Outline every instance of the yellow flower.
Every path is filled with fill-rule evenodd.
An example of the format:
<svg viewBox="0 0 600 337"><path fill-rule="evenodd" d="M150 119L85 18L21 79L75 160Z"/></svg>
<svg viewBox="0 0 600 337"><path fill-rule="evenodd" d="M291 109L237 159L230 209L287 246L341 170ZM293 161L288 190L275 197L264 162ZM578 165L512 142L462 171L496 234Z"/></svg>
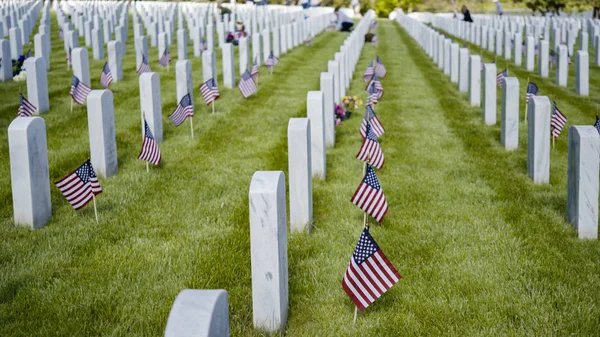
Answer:
<svg viewBox="0 0 600 337"><path fill-rule="evenodd" d="M358 98L357 96L353 96L353 98L355 101L359 99Z"/></svg>
<svg viewBox="0 0 600 337"><path fill-rule="evenodd" d="M363 103L363 101L362 100L358 100L358 104L360 107Z"/></svg>

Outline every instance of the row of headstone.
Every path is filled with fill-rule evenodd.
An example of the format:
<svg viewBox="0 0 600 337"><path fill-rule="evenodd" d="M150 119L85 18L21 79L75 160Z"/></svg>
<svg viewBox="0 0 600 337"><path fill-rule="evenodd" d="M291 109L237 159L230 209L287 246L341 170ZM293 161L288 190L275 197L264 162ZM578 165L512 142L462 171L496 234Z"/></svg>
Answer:
<svg viewBox="0 0 600 337"><path fill-rule="evenodd" d="M537 56L538 74L542 77L548 78L550 65L556 63L556 83L560 86L566 87L568 83L568 68L572 61L571 56L575 55L575 92L582 96L589 96L589 70L588 33L583 32L580 41L580 49L574 52L571 44L563 45L560 38L554 38L554 60L551 60L550 51L550 34L543 35L531 33L525 35L525 40L523 40L523 32L531 31L518 25L513 25L514 31L508 25L503 30L494 28L495 21L489 21L482 20L479 24L460 21L440 16L435 16L433 22L434 27L447 31L456 36L491 52L496 51L496 55L503 56L506 60L513 61L518 66L522 65L522 54L525 53L525 70L534 72ZM600 44L596 44L596 54L600 55ZM526 41L522 47L521 41Z"/></svg>
<svg viewBox="0 0 600 337"><path fill-rule="evenodd" d="M569 131L569 160L568 179L567 220L576 227L580 238L598 239L598 190L600 171L599 163L600 153L600 134L593 126L572 126ZM461 88L468 87L470 91L469 98L471 106L479 106L476 93L483 89L483 119L487 125L496 125L496 105L497 71L495 63L485 64L482 72L479 55L470 56L467 64L468 50L463 48L457 53L458 45L435 30L397 10L397 20L421 46L424 50L451 78L462 67L468 70L470 83L464 84ZM529 176L535 184L548 184L550 180L550 129L552 109L548 96L532 96L527 107L528 126L527 135L527 168ZM519 145L519 80L515 77L505 77L502 85L501 144L507 150L516 150ZM483 88L477 73L483 72ZM451 66L454 59L458 60L459 66Z"/></svg>

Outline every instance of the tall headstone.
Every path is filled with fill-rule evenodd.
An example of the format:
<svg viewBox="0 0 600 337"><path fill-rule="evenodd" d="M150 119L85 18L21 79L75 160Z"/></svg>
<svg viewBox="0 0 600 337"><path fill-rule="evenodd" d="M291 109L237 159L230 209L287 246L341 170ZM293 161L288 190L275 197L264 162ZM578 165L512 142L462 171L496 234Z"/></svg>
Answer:
<svg viewBox="0 0 600 337"><path fill-rule="evenodd" d="M91 33L92 40L93 58L95 60L100 60L104 59L104 42L103 35L100 29L96 28L94 28Z"/></svg>
<svg viewBox="0 0 600 337"><path fill-rule="evenodd" d="M19 56L23 55L23 52L21 32L19 28L11 28L9 32L11 55L13 60L18 60Z"/></svg>
<svg viewBox="0 0 600 337"><path fill-rule="evenodd" d="M535 61L535 41L533 36L529 35L526 40L526 70L529 71L534 71Z"/></svg>
<svg viewBox="0 0 600 337"><path fill-rule="evenodd" d="M43 227L48 223L52 214L51 205L47 143L46 138L46 125L44 119L37 117L21 117L13 120L9 126L8 131L12 194L12 200L15 224L21 226L27 226L34 229Z"/></svg>
<svg viewBox="0 0 600 337"><path fill-rule="evenodd" d="M216 72L214 72L214 67L215 67L213 63L214 57L214 52L211 50L207 50L203 52L202 57L203 82L205 82L212 78L216 79Z"/></svg>
<svg viewBox="0 0 600 337"><path fill-rule="evenodd" d="M160 143L163 139L162 116L162 109L160 85L160 79L159 74L152 72L147 72L139 75L140 104L142 119L145 118L152 133L156 141ZM142 136L144 133L144 124L142 121Z"/></svg>
<svg viewBox="0 0 600 337"><path fill-rule="evenodd" d="M538 71L540 76L546 79L549 75L549 42L546 40L541 40L539 43L539 64Z"/></svg>
<svg viewBox="0 0 600 337"><path fill-rule="evenodd" d="M458 76L459 92L469 92L469 50L466 48L461 48L459 51L459 62Z"/></svg>
<svg viewBox="0 0 600 337"><path fill-rule="evenodd" d="M580 239L598 239L598 211L599 177L600 137L597 130L592 126L572 126L569 130L568 169L567 202L567 220L574 226L578 233Z"/></svg>
<svg viewBox="0 0 600 337"><path fill-rule="evenodd" d="M576 52L575 73L575 91L578 95L585 96L589 96L589 56L587 51L580 51L582 50Z"/></svg>
<svg viewBox="0 0 600 337"><path fill-rule="evenodd" d="M262 38L263 56L262 56L264 61L266 62L272 50L271 45L271 39L270 41L271 35L269 29L265 29L261 34Z"/></svg>
<svg viewBox="0 0 600 337"><path fill-rule="evenodd" d="M515 33L514 36L514 62L517 66L521 66L522 64L522 47L521 49L522 41L522 37L521 33Z"/></svg>
<svg viewBox="0 0 600 337"><path fill-rule="evenodd" d="M225 88L234 88L236 84L236 76L234 63L234 49L232 43L224 43L222 47L223 76L223 83Z"/></svg>
<svg viewBox="0 0 600 337"><path fill-rule="evenodd" d="M158 43L157 56L160 60L166 49L167 51L169 48L168 38L167 33L163 32L158 34Z"/></svg>
<svg viewBox="0 0 600 337"><path fill-rule="evenodd" d="M328 72L332 74L334 78L334 103L336 104L340 104L341 100L340 89L341 82L340 84L339 69L339 63L336 61L329 60L331 61L328 61Z"/></svg>
<svg viewBox="0 0 600 337"><path fill-rule="evenodd" d="M469 92L469 101L471 106L478 107L481 105L481 56L477 55L471 55L469 61L469 71L468 76L469 78L468 82L469 86L468 94Z"/></svg>
<svg viewBox="0 0 600 337"><path fill-rule="evenodd" d="M0 81L4 82L11 81L13 77L12 70L11 51L10 44L9 40L0 39Z"/></svg>
<svg viewBox="0 0 600 337"><path fill-rule="evenodd" d="M177 44L178 58L179 60L183 60L188 58L187 54L188 36L186 30L180 28L177 32Z"/></svg>
<svg viewBox="0 0 600 337"><path fill-rule="evenodd" d="M545 184L549 183L550 171L550 122L551 108L549 99L545 96L534 96L529 99L527 115L528 113L528 156L527 165L529 176L535 184Z"/></svg>
<svg viewBox="0 0 600 337"><path fill-rule="evenodd" d="M326 146L335 146L336 126L334 115L334 75L329 72L322 72L320 79L320 91L323 92L324 100L325 131L325 136Z"/></svg>
<svg viewBox="0 0 600 337"><path fill-rule="evenodd" d="M212 24L208 24L206 27L206 36L207 50L215 50L214 47L214 27Z"/></svg>
<svg viewBox="0 0 600 337"><path fill-rule="evenodd" d="M192 82L192 78L191 61L187 60L178 60L176 63L176 80L177 102L178 102L188 93L192 102L194 101L194 91Z"/></svg>
<svg viewBox="0 0 600 337"><path fill-rule="evenodd" d="M484 64L483 79L483 118L486 125L496 125L497 98L497 84L496 63L491 63L489 64Z"/></svg>
<svg viewBox="0 0 600 337"><path fill-rule="evenodd" d="M310 118L293 118L289 120L288 129L288 158L290 213L290 230L293 232L303 232L308 225L308 231L310 232L312 225L312 210L313 206L312 197L311 137Z"/></svg>
<svg viewBox="0 0 600 337"><path fill-rule="evenodd" d="M444 74L450 76L451 72L451 40L447 38L444 43L444 63L443 70Z"/></svg>
<svg viewBox="0 0 600 337"><path fill-rule="evenodd" d="M177 296L170 311L164 335L166 337L179 337L183 336L194 337L229 337L228 293L224 290L206 290L184 289Z"/></svg>
<svg viewBox="0 0 600 337"><path fill-rule="evenodd" d="M240 75L244 75L242 74L247 70L251 70L249 47L249 42L247 38L240 38L238 43L239 51L239 69Z"/></svg>
<svg viewBox="0 0 600 337"><path fill-rule="evenodd" d="M41 114L49 110L49 104L48 83L46 67L46 63L42 57L30 57L25 61L24 66L27 70L27 89L28 99L37 109L37 113ZM88 78L89 76L89 69L88 71Z"/></svg>
<svg viewBox="0 0 600 337"><path fill-rule="evenodd" d="M326 180L326 174L325 128L324 101L323 92L319 91L309 91L307 95L307 115L310 120L311 128L311 152L312 174L319 179Z"/></svg>
<svg viewBox="0 0 600 337"><path fill-rule="evenodd" d="M146 36L141 35L140 37L134 38L136 61L136 71L141 66L144 56L148 61L148 40Z"/></svg>
<svg viewBox="0 0 600 337"><path fill-rule="evenodd" d="M116 174L118 169L115 126L114 119L114 106L113 95L110 90L92 90L87 98L89 140L90 144L91 163L99 177L108 178Z"/></svg>
<svg viewBox="0 0 600 337"><path fill-rule="evenodd" d="M114 82L118 82L123 80L122 59L122 54L119 53L122 48L120 41L109 41L107 45L108 55L108 62L112 77Z"/></svg>
<svg viewBox="0 0 600 337"><path fill-rule="evenodd" d="M557 50L557 60L556 79L556 83L560 86L567 87L568 69L567 47L563 45L560 45Z"/></svg>
<svg viewBox="0 0 600 337"><path fill-rule="evenodd" d="M519 116L519 80L514 77L505 77L502 89L502 102L501 137L501 143L507 151L513 150L518 148Z"/></svg>
<svg viewBox="0 0 600 337"><path fill-rule="evenodd" d="M253 322L255 328L272 332L279 330L283 331L287 321L289 299L288 282L287 229L285 176L282 171L256 171L252 178L249 194L250 224L250 235L252 278Z"/></svg>
<svg viewBox="0 0 600 337"><path fill-rule="evenodd" d="M277 27L276 26L273 30L272 34L273 44L273 52L275 57L279 57L281 53L280 52L281 48L280 39L280 29Z"/></svg>
<svg viewBox="0 0 600 337"><path fill-rule="evenodd" d="M495 49L497 57L498 56L502 56L503 54L503 49L502 51L503 45L503 32L501 29L497 29L499 30L496 30L496 45Z"/></svg>
<svg viewBox="0 0 600 337"><path fill-rule="evenodd" d="M49 46L50 44L48 38L45 33L39 33L34 36L34 40L35 56L43 58L44 62L46 66L46 70L49 70L50 66L50 53Z"/></svg>
<svg viewBox="0 0 600 337"><path fill-rule="evenodd" d="M252 63L256 62L259 66L262 65L262 54L261 35L258 33L252 35Z"/></svg>

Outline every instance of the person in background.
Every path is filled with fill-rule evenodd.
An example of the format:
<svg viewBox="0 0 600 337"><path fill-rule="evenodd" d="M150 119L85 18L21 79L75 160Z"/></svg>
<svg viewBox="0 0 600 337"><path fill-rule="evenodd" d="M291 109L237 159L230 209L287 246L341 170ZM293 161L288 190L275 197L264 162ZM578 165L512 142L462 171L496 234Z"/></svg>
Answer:
<svg viewBox="0 0 600 337"><path fill-rule="evenodd" d="M467 5L463 5L461 9L461 11L464 17L463 16L463 21L468 22L473 22L470 12L466 6Z"/></svg>
<svg viewBox="0 0 600 337"><path fill-rule="evenodd" d="M496 10L498 15L502 16L503 14L503 6L500 0L494 0L492 1L496 3Z"/></svg>
<svg viewBox="0 0 600 337"><path fill-rule="evenodd" d="M231 10L223 6L221 2L219 2L217 6L218 10L219 10L221 15L230 14L232 13Z"/></svg>
<svg viewBox="0 0 600 337"><path fill-rule="evenodd" d="M335 14L337 18L336 23L336 29L341 31L344 32L350 32L351 28L354 24L353 20L346 15L344 14L340 11L340 7L336 7L334 11L334 15Z"/></svg>

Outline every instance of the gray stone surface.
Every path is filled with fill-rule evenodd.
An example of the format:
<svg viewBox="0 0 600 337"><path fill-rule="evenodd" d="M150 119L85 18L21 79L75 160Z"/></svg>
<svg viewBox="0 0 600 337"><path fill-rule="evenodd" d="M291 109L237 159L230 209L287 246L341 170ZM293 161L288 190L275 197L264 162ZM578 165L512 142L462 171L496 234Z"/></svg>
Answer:
<svg viewBox="0 0 600 337"><path fill-rule="evenodd" d="M91 33L92 39L93 59L95 60L99 60L104 59L104 42L103 35L101 30L97 28L94 28Z"/></svg>
<svg viewBox="0 0 600 337"><path fill-rule="evenodd" d="M334 110L334 74L327 72L322 72L320 79L320 91L323 92L324 100L325 136L326 146L335 146L336 136L336 130Z"/></svg>
<svg viewBox="0 0 600 337"><path fill-rule="evenodd" d="M9 35L11 54L13 60L17 60L23 53L22 41L21 32L19 28L11 28L9 31Z"/></svg>
<svg viewBox="0 0 600 337"><path fill-rule="evenodd" d="M576 52L575 69L575 91L578 95L585 96L589 96L589 56L587 51L580 51L582 50Z"/></svg>
<svg viewBox="0 0 600 337"><path fill-rule="evenodd" d="M340 84L339 67L339 63L336 61L329 60L331 61L328 61L328 72L332 74L334 78L334 103L336 104L340 104L341 100L340 90L341 82Z"/></svg>
<svg viewBox="0 0 600 337"><path fill-rule="evenodd" d="M8 81L12 81L12 72L11 51L10 44L9 40L0 39L0 81L4 82Z"/></svg>
<svg viewBox="0 0 600 337"><path fill-rule="evenodd" d="M49 110L50 105L49 105L48 82L46 67L46 62L40 57L30 57L24 62L24 66L27 70L27 91L28 99L37 109L37 114L41 114Z"/></svg>
<svg viewBox="0 0 600 337"><path fill-rule="evenodd" d="M517 78L513 77L507 77L502 88L502 106L501 129L501 143L507 151L513 150L518 148L519 118L519 82Z"/></svg>
<svg viewBox="0 0 600 337"><path fill-rule="evenodd" d="M527 113L528 115L528 144L528 153L527 166L529 176L535 184L545 184L549 183L550 171L550 125L551 107L550 100L545 96L534 96L529 100Z"/></svg>
<svg viewBox="0 0 600 337"><path fill-rule="evenodd" d="M310 120L311 128L311 153L312 173L314 177L324 180L326 179L326 162L325 129L324 102L324 97L322 91L309 91L307 95L307 116Z"/></svg>
<svg viewBox="0 0 600 337"><path fill-rule="evenodd" d="M119 52L123 49L120 41L109 41L107 45L109 67L111 71L111 74L113 78L113 82L118 82L123 80L122 58L122 54Z"/></svg>
<svg viewBox="0 0 600 337"><path fill-rule="evenodd" d="M556 83L560 86L566 87L568 79L568 62L567 47L563 45L560 45L557 50L556 55L557 53L557 60L556 79Z"/></svg>
<svg viewBox="0 0 600 337"><path fill-rule="evenodd" d="M178 31L177 29L177 55L179 60L189 59L188 58L188 47L187 49L188 42L188 38L187 31L183 29L179 29Z"/></svg>
<svg viewBox="0 0 600 337"><path fill-rule="evenodd" d="M543 41L540 41L539 54L538 61L539 59L538 73L541 77L546 78L548 78L549 74L549 42L545 40L541 40Z"/></svg>
<svg viewBox="0 0 600 337"><path fill-rule="evenodd" d="M471 106L478 107L481 105L481 58L479 55L471 55L469 58L468 84L468 88L469 100Z"/></svg>
<svg viewBox="0 0 600 337"><path fill-rule="evenodd" d="M311 131L309 118L293 118L289 120L288 129L288 162L290 211L290 231L295 232L302 232L306 229L310 232L312 225L313 212L312 189L311 144Z"/></svg>
<svg viewBox="0 0 600 337"><path fill-rule="evenodd" d="M223 72L222 70L223 78L223 83L225 88L234 88L236 85L236 77L234 57L234 47L232 43L224 43L222 47L222 58Z"/></svg>
<svg viewBox="0 0 600 337"><path fill-rule="evenodd" d="M147 61L148 59L148 38L143 35L138 36L140 37L134 38L134 43L136 51L135 53L136 59L136 71L140 67L143 61L143 57L145 57Z"/></svg>
<svg viewBox="0 0 600 337"><path fill-rule="evenodd" d="M240 75L244 75L242 74L247 70L251 70L250 52L249 47L249 42L247 38L240 38L238 43L239 61L239 71Z"/></svg>
<svg viewBox="0 0 600 337"><path fill-rule="evenodd" d="M259 66L263 64L262 55L262 40L261 35L257 33L252 35L252 63L256 61Z"/></svg>
<svg viewBox="0 0 600 337"><path fill-rule="evenodd" d="M156 141L160 143L163 139L162 116L162 110L160 84L160 79L159 74L152 72L142 73L139 77L140 99L140 108L142 114L145 118L152 133ZM143 136L144 134L144 124L142 119L141 128Z"/></svg>
<svg viewBox="0 0 600 337"><path fill-rule="evenodd" d="M202 66L203 78L203 82L205 82L214 77L216 82L216 77L215 66L213 62L215 55L214 57L214 52L211 50L207 50L203 52L202 57Z"/></svg>
<svg viewBox="0 0 600 337"><path fill-rule="evenodd" d="M263 30L261 35L262 39L262 43L263 51L262 57L265 62L268 58L272 50L271 45L271 39L270 41L271 36L270 31L269 29L264 29L266 30Z"/></svg>
<svg viewBox="0 0 600 337"><path fill-rule="evenodd" d="M466 48L461 48L459 51L459 67L458 74L459 92L469 92L469 50Z"/></svg>
<svg viewBox="0 0 600 337"><path fill-rule="evenodd" d="M496 125L497 100L497 91L496 72L497 68L495 63L488 64L484 64L483 79L483 118L486 125Z"/></svg>
<svg viewBox="0 0 600 337"><path fill-rule="evenodd" d="M599 177L600 137L597 130L592 126L572 126L569 130L568 169L567 202L567 219L574 227L577 232L580 239L598 239L598 209Z"/></svg>
<svg viewBox="0 0 600 337"><path fill-rule="evenodd" d="M526 39L526 70L529 71L534 71L535 63L535 40L533 36L529 35Z"/></svg>
<svg viewBox="0 0 600 337"><path fill-rule="evenodd" d="M118 167L115 126L114 119L114 106L113 95L110 90L92 90L87 98L88 122L91 162L98 176L104 178L110 177L117 173Z"/></svg>
<svg viewBox="0 0 600 337"><path fill-rule="evenodd" d="M26 226L34 229L43 227L48 223L52 215L51 206L46 129L45 121L39 117L19 117L12 121L8 129L8 136L10 159L12 198L14 217L14 223L19 226Z"/></svg>
<svg viewBox="0 0 600 337"><path fill-rule="evenodd" d="M229 337L229 318L228 295L225 290L206 290L184 289L177 296L170 311L164 335L166 337Z"/></svg>
<svg viewBox="0 0 600 337"><path fill-rule="evenodd" d="M192 80L192 76L191 61L187 60L178 60L176 63L176 81L177 103L188 93L192 102L194 101L194 90Z"/></svg>
<svg viewBox="0 0 600 337"><path fill-rule="evenodd" d="M285 176L282 171L256 171L252 178L249 194L250 226L250 235L252 279L253 319L254 327L258 329L273 332L284 329L287 322L289 298L288 285L287 230L286 201Z"/></svg>
<svg viewBox="0 0 600 337"><path fill-rule="evenodd" d="M35 57L41 57L44 61L45 66L48 71L50 67L50 50L49 48L50 44L48 38L45 33L39 33L34 36L34 41Z"/></svg>

